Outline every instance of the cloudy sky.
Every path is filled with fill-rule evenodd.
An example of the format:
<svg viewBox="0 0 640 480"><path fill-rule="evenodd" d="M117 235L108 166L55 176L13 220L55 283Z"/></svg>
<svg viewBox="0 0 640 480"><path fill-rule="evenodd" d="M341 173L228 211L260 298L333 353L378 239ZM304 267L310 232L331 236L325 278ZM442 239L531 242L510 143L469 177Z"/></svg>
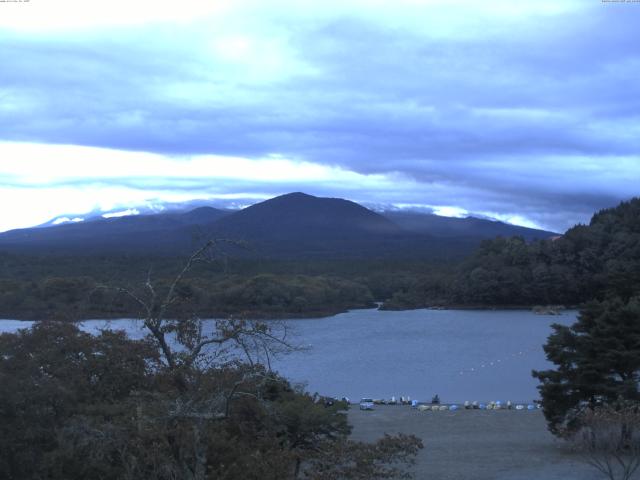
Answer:
<svg viewBox="0 0 640 480"><path fill-rule="evenodd" d="M593 211L640 194L640 3L629 1L575 0L283 0L173 1L1 0L0 9L0 230L39 224L57 215L132 207L150 203L209 199L244 204L291 191L346 198L372 205L421 206L449 215L481 214L519 224L563 231L574 223L587 221Z"/></svg>

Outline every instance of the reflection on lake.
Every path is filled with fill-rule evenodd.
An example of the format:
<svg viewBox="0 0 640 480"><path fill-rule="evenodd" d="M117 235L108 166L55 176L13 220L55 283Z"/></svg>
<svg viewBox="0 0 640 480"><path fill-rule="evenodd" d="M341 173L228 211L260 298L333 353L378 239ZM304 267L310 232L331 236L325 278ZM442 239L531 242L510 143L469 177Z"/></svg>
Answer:
<svg viewBox="0 0 640 480"><path fill-rule="evenodd" d="M420 400L429 400L436 392L444 402L460 402L466 400L495 400L530 401L537 397L536 380L531 377L531 370L548 368L542 346L550 332L552 323L570 324L575 321L576 311L564 312L563 316L540 316L527 311L416 310L395 312L371 310L356 310L320 319L290 320L286 322L298 344L308 347L305 351L293 353L272 361L272 367L295 382L307 382L309 391L334 396L387 398L403 395ZM93 321L82 322L83 330L94 331L107 325L111 328L125 329L131 337L138 338L144 334L137 322L131 320ZM31 323L1 320L0 331L14 331Z"/></svg>

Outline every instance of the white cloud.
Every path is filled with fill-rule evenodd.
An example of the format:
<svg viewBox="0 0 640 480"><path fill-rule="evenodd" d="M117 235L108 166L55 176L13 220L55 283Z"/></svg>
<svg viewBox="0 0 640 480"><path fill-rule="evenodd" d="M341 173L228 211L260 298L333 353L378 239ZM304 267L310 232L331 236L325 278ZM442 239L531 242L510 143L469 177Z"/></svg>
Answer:
<svg viewBox="0 0 640 480"><path fill-rule="evenodd" d="M22 185L42 186L79 181L86 183L121 179L166 180L167 185L171 187L171 179L233 179L258 182L296 182L310 180L325 181L377 183L385 181L385 175L362 175L341 168L284 158L276 154L258 159L213 155L171 156L151 153L126 151L112 149L71 145L58 145L0 142L0 158L4 159L0 165L0 175Z"/></svg>
<svg viewBox="0 0 640 480"><path fill-rule="evenodd" d="M478 25L482 22L511 20L536 16L559 15L575 9L582 4L576 0L495 0L489 1L459 0L329 0L322 2L311 0L190 0L173 1L169 0L111 0L106 2L81 0L57 0L53 1L35 1L19 3L7 2L3 4L0 19L0 28L33 32L68 31L86 31L103 28L134 27L147 24L191 24L206 21L220 26L270 17L279 19L295 17L301 20L320 19L330 17L356 16L396 27L398 23L433 34L469 34L461 26Z"/></svg>
<svg viewBox="0 0 640 480"><path fill-rule="evenodd" d="M543 229L543 227L537 223L518 214L512 213L504 213L490 212L485 211L481 212L478 212L478 215L501 221L507 223L524 227L536 229Z"/></svg>
<svg viewBox="0 0 640 480"><path fill-rule="evenodd" d="M117 218L127 216L135 215L139 215L140 211L135 208L131 208L133 209L128 209L116 212L108 213L102 215L103 218Z"/></svg>
<svg viewBox="0 0 640 480"><path fill-rule="evenodd" d="M71 218L67 217L60 217L55 219L52 223L52 225L58 225L66 223L78 223L84 221L84 218L78 217Z"/></svg>
<svg viewBox="0 0 640 480"><path fill-rule="evenodd" d="M436 215L459 218L463 218L469 215L468 211L462 208L454 206L432 206L433 210Z"/></svg>
<svg viewBox="0 0 640 480"><path fill-rule="evenodd" d="M184 202L195 199L262 200L275 195L268 192L286 193L293 190L321 188L354 193L362 189L381 192L398 188L398 177L393 175L364 175L336 167L292 160L275 155L260 159L204 155L184 157L173 157L156 154L69 145L53 145L1 142L0 147L0 195L0 204L14 206L0 218L0 231L41 224L57 216L71 213L80 215L95 211L122 210L105 216L114 216L135 213L134 207L157 202Z"/></svg>
<svg viewBox="0 0 640 480"><path fill-rule="evenodd" d="M17 30L38 31L68 30L75 29L86 30L103 27L133 26L147 23L162 22L181 23L225 12L233 4L233 0L182 0L178 1L164 0L139 0L135 1L121 0L98 1L94 0L56 0L54 1L33 1L26 3L3 3L0 15L0 27Z"/></svg>

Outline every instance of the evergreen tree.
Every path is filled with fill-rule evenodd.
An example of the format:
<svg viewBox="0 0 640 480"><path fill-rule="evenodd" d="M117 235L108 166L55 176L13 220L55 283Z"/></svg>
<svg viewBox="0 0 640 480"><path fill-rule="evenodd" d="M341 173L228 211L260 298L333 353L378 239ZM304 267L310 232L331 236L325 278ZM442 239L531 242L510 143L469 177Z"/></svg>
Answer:
<svg viewBox="0 0 640 480"><path fill-rule="evenodd" d="M582 409L600 403L611 403L621 400L640 401L639 385L640 373L640 296L626 301L616 298L600 302L592 301L581 310L577 322L571 326L553 325L554 331L544 348L548 359L557 366L554 370L534 371L533 375L542 382L539 388L543 401L544 413L552 432L559 435L572 431L579 426L579 415Z"/></svg>

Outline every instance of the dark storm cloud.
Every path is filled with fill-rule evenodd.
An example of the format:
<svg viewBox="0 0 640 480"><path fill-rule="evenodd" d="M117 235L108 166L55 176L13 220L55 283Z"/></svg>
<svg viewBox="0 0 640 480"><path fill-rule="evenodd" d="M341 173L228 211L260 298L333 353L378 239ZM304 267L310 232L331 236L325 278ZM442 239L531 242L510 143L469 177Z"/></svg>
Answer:
<svg viewBox="0 0 640 480"><path fill-rule="evenodd" d="M68 34L33 36L0 32L1 89L0 129L3 140L77 144L162 153L170 155L213 154L258 158L272 153L367 174L398 173L421 186L408 192L406 202L458 206L471 211L516 214L550 228L563 229L599 209L635 194L640 172L640 82L640 44L637 32L640 8L615 8L586 4L570 13L539 17L520 17L492 22L486 30L431 33L428 20L424 29L408 28L351 15L322 17L314 20L278 15L278 29L286 37L291 59L300 64L277 78L260 79L260 72L235 67L207 50L201 30L174 35L168 30L149 27L83 36ZM176 179L171 189L199 188L199 179ZM351 191L358 200L376 202L375 190ZM320 193L343 195L344 190L328 191L325 185ZM143 187L143 180L129 181ZM288 185L273 186L275 192Z"/></svg>

